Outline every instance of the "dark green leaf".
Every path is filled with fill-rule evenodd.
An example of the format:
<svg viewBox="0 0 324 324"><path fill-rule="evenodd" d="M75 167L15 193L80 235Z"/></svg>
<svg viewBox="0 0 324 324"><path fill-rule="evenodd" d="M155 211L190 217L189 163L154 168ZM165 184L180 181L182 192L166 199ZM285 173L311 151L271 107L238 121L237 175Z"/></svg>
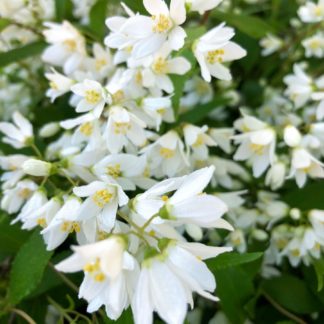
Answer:
<svg viewBox="0 0 324 324"><path fill-rule="evenodd" d="M10 25L11 22L9 22L11 21L5 18L0 18L0 31L1 31L6 28L6 27Z"/></svg>
<svg viewBox="0 0 324 324"><path fill-rule="evenodd" d="M63 21L64 19L68 19L72 17L72 13L73 5L71 1L69 0L55 0L56 16L57 21Z"/></svg>
<svg viewBox="0 0 324 324"><path fill-rule="evenodd" d="M98 0L94 6L92 8L90 12L90 22L89 27L92 32L100 39L103 39L107 31L106 25L105 24L105 20L107 17L108 0Z"/></svg>
<svg viewBox="0 0 324 324"><path fill-rule="evenodd" d="M315 259L314 261L313 259L313 263L317 278L318 283L317 290L320 291L322 290L324 282L323 283L324 275L324 260L322 259Z"/></svg>
<svg viewBox="0 0 324 324"><path fill-rule="evenodd" d="M307 286L305 282L291 275L285 274L284 275L264 281L261 286L263 291L279 304L285 308L296 313L301 314L309 314L320 310L322 306L319 300L312 293Z"/></svg>
<svg viewBox="0 0 324 324"><path fill-rule="evenodd" d="M9 254L17 252L18 250L28 237L30 234L30 232L21 230L19 224L10 225L11 218L6 215L0 215L0 252L2 253Z"/></svg>
<svg viewBox="0 0 324 324"><path fill-rule="evenodd" d="M227 104L230 100L230 99L222 97L218 97L220 98L216 98L212 101L206 104L198 106L191 110L181 115L179 119L181 122L196 123L201 121L210 113L215 109L219 107Z"/></svg>
<svg viewBox="0 0 324 324"><path fill-rule="evenodd" d="M31 43L22 47L11 50L7 52L1 53L0 54L0 67L3 67L12 63L14 63L27 58L41 54L42 52L46 47L47 46L45 42L41 41L36 41L38 42Z"/></svg>
<svg viewBox="0 0 324 324"><path fill-rule="evenodd" d="M247 253L243 254L231 252L232 253L224 253L211 260L207 260L208 267L213 271L224 269L231 267L233 267L247 263L249 263L259 259L263 256L263 252Z"/></svg>
<svg viewBox="0 0 324 324"><path fill-rule="evenodd" d="M221 21L224 21L230 25L238 29L242 32L254 38L259 39L265 36L269 33L274 33L276 32L273 26L268 24L264 21L258 17L241 14L226 13L218 11L214 11L212 14L213 16Z"/></svg>
<svg viewBox="0 0 324 324"><path fill-rule="evenodd" d="M44 244L43 239L39 233L35 231L21 248L13 262L10 276L9 291L9 304L16 304L33 292L33 291L41 281L44 271L53 252L47 251Z"/></svg>

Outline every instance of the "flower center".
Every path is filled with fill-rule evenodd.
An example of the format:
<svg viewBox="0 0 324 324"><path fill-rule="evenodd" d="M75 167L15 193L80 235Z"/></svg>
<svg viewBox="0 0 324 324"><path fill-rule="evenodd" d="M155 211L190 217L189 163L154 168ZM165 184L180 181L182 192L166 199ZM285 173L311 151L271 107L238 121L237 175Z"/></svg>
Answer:
<svg viewBox="0 0 324 324"><path fill-rule="evenodd" d="M156 74L166 74L167 72L167 62L164 58L160 57L154 61L152 68L153 70Z"/></svg>
<svg viewBox="0 0 324 324"><path fill-rule="evenodd" d="M121 176L121 168L120 164L115 164L117 165L112 165L107 167L107 174L114 178L117 178Z"/></svg>
<svg viewBox="0 0 324 324"><path fill-rule="evenodd" d="M162 15L155 16L155 15L152 16L152 20L153 20L155 24L153 27L153 32L158 33L162 33L167 31L171 29L172 25L172 23L169 17L165 15L162 14Z"/></svg>
<svg viewBox="0 0 324 324"><path fill-rule="evenodd" d="M19 191L19 196L24 199L30 198L29 197L31 194L31 190L27 188L25 188Z"/></svg>
<svg viewBox="0 0 324 324"><path fill-rule="evenodd" d="M95 67L98 72L102 67L104 67L106 64L107 66L107 60L103 58L101 59L97 59L95 63Z"/></svg>
<svg viewBox="0 0 324 324"><path fill-rule="evenodd" d="M321 46L321 42L317 39L313 40L312 40L309 45L310 48L314 50L319 49Z"/></svg>
<svg viewBox="0 0 324 324"><path fill-rule="evenodd" d="M84 135L88 137L91 135L92 135L93 131L93 125L89 122L88 122L84 124L80 127L80 132Z"/></svg>
<svg viewBox="0 0 324 324"><path fill-rule="evenodd" d="M202 134L199 134L197 137L197 138L196 142L192 145L193 148L197 148L203 145L204 143L204 139Z"/></svg>
<svg viewBox="0 0 324 324"><path fill-rule="evenodd" d="M255 153L258 155L263 155L264 153L264 147L263 145L251 143L250 145L250 149Z"/></svg>
<svg viewBox="0 0 324 324"><path fill-rule="evenodd" d="M47 225L46 219L44 218L38 218L37 221L37 223L40 227L45 228Z"/></svg>
<svg viewBox="0 0 324 324"><path fill-rule="evenodd" d="M101 97L100 93L98 91L94 90L88 90L86 91L85 92L85 100L86 100L88 104L95 104L99 102Z"/></svg>
<svg viewBox="0 0 324 324"><path fill-rule="evenodd" d="M125 96L125 95L123 90L119 90L113 94L112 97L113 101L115 104L124 100Z"/></svg>
<svg viewBox="0 0 324 324"><path fill-rule="evenodd" d="M59 89L57 83L56 83L53 81L49 83L51 89L56 90L58 90Z"/></svg>
<svg viewBox="0 0 324 324"><path fill-rule="evenodd" d="M132 127L131 126L129 122L114 122L114 133L117 134L121 134L126 135L128 130Z"/></svg>
<svg viewBox="0 0 324 324"><path fill-rule="evenodd" d="M72 52L76 50L77 48L77 44L75 40L69 39L71 40L66 40L65 39L64 44L68 49L68 50Z"/></svg>
<svg viewBox="0 0 324 324"><path fill-rule="evenodd" d="M96 192L93 197L93 200L98 207L102 208L107 204L109 203L113 196L113 194L106 189L103 189Z"/></svg>
<svg viewBox="0 0 324 324"><path fill-rule="evenodd" d="M60 227L61 231L66 232L72 233L74 232L79 233L81 229L79 224L78 222L64 221Z"/></svg>
<svg viewBox="0 0 324 324"><path fill-rule="evenodd" d="M99 258L97 258L95 262L91 262L86 264L83 269L84 271L91 275L92 278L97 282L102 282L105 280L105 276L100 270Z"/></svg>
<svg viewBox="0 0 324 324"><path fill-rule="evenodd" d="M295 257L299 257L300 256L300 252L299 249L295 249L291 250L291 255Z"/></svg>
<svg viewBox="0 0 324 324"><path fill-rule="evenodd" d="M223 61L223 56L225 53L223 49L217 49L219 50L209 51L207 54L207 61L209 64L213 64L219 62L217 63L222 63Z"/></svg>
<svg viewBox="0 0 324 324"><path fill-rule="evenodd" d="M324 12L324 7L320 5L317 5L314 10L315 15L318 17L322 16Z"/></svg>
<svg viewBox="0 0 324 324"><path fill-rule="evenodd" d="M170 159L170 158L174 157L175 153L174 150L173 150L166 148L162 147L160 150L160 152L159 152L162 157L166 159Z"/></svg>

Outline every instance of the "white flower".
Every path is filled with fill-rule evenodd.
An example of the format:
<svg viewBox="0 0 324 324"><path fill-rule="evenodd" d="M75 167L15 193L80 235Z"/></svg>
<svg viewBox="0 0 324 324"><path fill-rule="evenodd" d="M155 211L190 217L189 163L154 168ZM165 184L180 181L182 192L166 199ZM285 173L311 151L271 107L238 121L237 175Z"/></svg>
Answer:
<svg viewBox="0 0 324 324"><path fill-rule="evenodd" d="M29 141L33 140L33 128L30 122L17 111L12 114L14 124L6 122L0 122L0 130L5 136L2 141L12 146L17 149L22 148L29 145Z"/></svg>
<svg viewBox="0 0 324 324"><path fill-rule="evenodd" d="M109 116L107 125L105 130L104 135L106 139L106 143L108 150L112 153L118 153L127 145L129 141L136 146L140 147L145 145L146 141L145 129L146 125L145 123L134 115L123 108L118 106L113 106L109 111Z"/></svg>
<svg viewBox="0 0 324 324"><path fill-rule="evenodd" d="M93 169L96 175L101 179L108 182L115 182L119 184L124 190L135 190L136 186L134 180L139 177L144 173L146 166L146 162L145 158L129 154L113 154L106 157L94 165Z"/></svg>
<svg viewBox="0 0 324 324"><path fill-rule="evenodd" d="M181 178L169 179L161 182L151 188L144 193L136 197L134 203L134 210L146 220L155 215L158 215L166 221L168 221L172 224L180 225L185 224L194 224L206 228L210 228L217 227L232 230L231 225L221 218L228 209L226 205L221 200L214 196L201 193L210 181L215 167L209 167L194 172L187 176ZM169 198L168 193L175 190L177 191Z"/></svg>
<svg viewBox="0 0 324 324"><path fill-rule="evenodd" d="M310 57L323 58L324 56L324 33L319 32L314 35L302 41L302 44L305 49L305 55L306 57ZM324 11L324 6L323 9Z"/></svg>
<svg viewBox="0 0 324 324"><path fill-rule="evenodd" d="M144 64L143 62L144 68L142 73L143 77L143 83L144 87L151 88L157 88L163 90L168 93L172 93L174 89L173 83L168 75L170 74L183 75L187 73L190 69L191 65L189 61L183 57L169 58L171 50L168 46L165 46L157 53L151 58L145 59Z"/></svg>
<svg viewBox="0 0 324 324"><path fill-rule="evenodd" d="M229 69L222 64L223 63L239 59L246 55L246 51L241 47L235 43L230 41L230 40L235 34L233 29L228 27L227 28L224 23L214 28L197 40L193 46L193 50L196 57L201 68L201 72L202 76L207 82L211 82L211 76L215 77L222 80L231 80L232 78Z"/></svg>
<svg viewBox="0 0 324 324"><path fill-rule="evenodd" d="M81 83L76 84L71 87L72 92L82 98L77 105L76 112L80 113L92 111L95 116L99 118L106 104L110 104L111 100L108 94L107 90L102 87L101 84L95 81L86 79Z"/></svg>
<svg viewBox="0 0 324 324"><path fill-rule="evenodd" d="M297 185L301 188L305 185L308 175L312 178L324 178L324 165L314 157L306 150L303 148L295 148L292 154L291 169L289 177L295 177Z"/></svg>
<svg viewBox="0 0 324 324"><path fill-rule="evenodd" d="M0 156L0 165L2 170L7 170L1 176L1 181L3 181L2 187L3 189L7 189L13 187L25 174L22 169L22 166L25 161L29 159L29 157L24 155L20 155L16 154L18 155Z"/></svg>
<svg viewBox="0 0 324 324"><path fill-rule="evenodd" d="M51 44L44 52L41 58L46 62L55 66L62 66L64 69L64 73L69 75L77 69L86 54L85 42L84 38L69 22L65 21L61 24L59 24L50 22L44 23L47 28L43 33L47 42Z"/></svg>
<svg viewBox="0 0 324 324"><path fill-rule="evenodd" d="M266 175L265 184L271 188L272 190L276 190L280 188L284 184L286 171L286 167L284 163L280 162L275 162L269 169L269 170Z"/></svg>
<svg viewBox="0 0 324 324"><path fill-rule="evenodd" d="M53 68L52 73L45 73L45 77L50 81L50 89L46 91L46 95L50 98L52 102L54 102L56 98L70 91L71 88L75 81L59 73L54 69Z"/></svg>
<svg viewBox="0 0 324 324"><path fill-rule="evenodd" d="M138 15L131 17L125 22L122 23L117 34L117 40L115 36L114 46L120 49L130 46L132 47L131 54L135 59L143 58L156 52L167 42L171 49L178 50L183 47L186 34L184 30L181 26L186 20L186 12L184 0L171 0L170 9L163 0L144 0L143 3L146 9L152 16L150 17ZM111 46L111 40L108 39L107 44Z"/></svg>
<svg viewBox="0 0 324 324"><path fill-rule="evenodd" d="M323 245L324 245L324 211L322 210L318 210L314 209L309 212L308 216L311 223L316 236L317 236L317 240Z"/></svg>
<svg viewBox="0 0 324 324"><path fill-rule="evenodd" d="M81 203L80 199L75 197L76 196L72 196L67 198L63 205L57 212L48 224L46 217L44 221L45 228L41 233L43 236L48 250L52 250L56 248L64 242L68 235L75 232L76 233L78 242L81 243L85 241L81 223L78 219Z"/></svg>
<svg viewBox="0 0 324 324"><path fill-rule="evenodd" d="M231 143L231 139L234 134L234 129L232 128L213 128L209 131L210 135L221 149L227 154L231 153L232 149Z"/></svg>
<svg viewBox="0 0 324 324"><path fill-rule="evenodd" d="M284 128L284 140L286 144L290 147L294 147L299 146L302 140L302 136L299 131L295 126L289 125Z"/></svg>
<svg viewBox="0 0 324 324"><path fill-rule="evenodd" d="M143 263L132 304L134 319L136 324L149 324L153 323L153 311L156 311L163 320L168 323L179 324L183 323L187 310L187 304L193 305L192 293L195 292L204 297L217 302L218 298L210 294L216 289L216 283L213 275L202 260L213 257L228 250L224 248L218 248L205 246L197 243L191 244L188 243L183 245L171 242L163 251L161 255L147 259Z"/></svg>
<svg viewBox="0 0 324 324"><path fill-rule="evenodd" d="M300 18L303 22L310 23L319 22L323 20L324 18L324 1L322 0L318 0L318 3L316 4L310 1L307 1L305 5L300 7L298 11L298 14Z"/></svg>
<svg viewBox="0 0 324 324"><path fill-rule="evenodd" d="M235 143L240 145L235 154L233 159L240 161L248 160L252 162L253 174L256 177L261 176L264 171L268 168L268 166L274 162L274 158L276 143L276 132L266 124L255 118L247 115L237 122L235 126L243 132L243 134L233 136Z"/></svg>
<svg viewBox="0 0 324 324"><path fill-rule="evenodd" d="M268 34L266 37L262 38L260 42L260 46L263 47L261 54L264 56L267 56L272 54L282 47L283 45L283 41L279 38L272 34Z"/></svg>
<svg viewBox="0 0 324 324"><path fill-rule="evenodd" d="M22 229L26 229L29 230L35 228L36 226L40 226L42 228L46 228L51 221L54 217L61 207L61 201L59 198L55 197L48 201L38 209L34 210L24 219L24 223L23 224Z"/></svg>
<svg viewBox="0 0 324 324"><path fill-rule="evenodd" d="M213 9L219 5L223 0L186 0L186 3L189 7L191 12L192 11L196 11L200 13L198 14L203 14L207 11L209 11Z"/></svg>
<svg viewBox="0 0 324 324"><path fill-rule="evenodd" d="M287 75L284 79L284 82L288 87L285 92L285 93L294 103L297 109L298 108L302 107L311 97L313 89L312 88L312 80L304 71L301 65L295 64L293 68L294 74Z"/></svg>
<svg viewBox="0 0 324 324"><path fill-rule="evenodd" d="M175 176L177 174L187 166L188 166L188 162L185 156L184 149L184 145L177 133L173 131L169 131L169 132L160 137L156 142L144 148L142 151L147 157L149 163L151 167L153 173L155 173L157 177L160 177L166 175L169 177Z"/></svg>
<svg viewBox="0 0 324 324"><path fill-rule="evenodd" d="M213 97L213 89L211 85L207 82L197 76L196 76L186 82L185 84L184 91L187 93L181 99L181 106L185 106L192 107L198 104L199 103L203 104L207 103L211 101Z"/></svg>
<svg viewBox="0 0 324 324"><path fill-rule="evenodd" d="M128 198L119 185L113 183L109 184L99 181L95 181L87 185L73 188L73 193L79 197L87 197L85 201L82 204L77 217L79 221L88 221L88 226L85 226L85 236L89 242L93 242L97 234L96 227L101 231L110 232L113 227L114 227L115 223L118 206L125 206L128 202Z"/></svg>
<svg viewBox="0 0 324 324"><path fill-rule="evenodd" d="M107 239L96 243L82 246L73 246L74 254L65 260L56 265L57 270L65 272L71 272L84 271L85 276L80 288L79 297L86 299L89 304L87 310L89 312L93 312L99 309L103 304L109 318L117 321L123 310L127 308L133 295L134 288L138 277L139 267L135 259L126 250L126 242L122 237L114 235Z"/></svg>
<svg viewBox="0 0 324 324"><path fill-rule="evenodd" d="M51 122L49 123L48 123L43 126L42 127L39 132L40 137L46 138L51 137L58 133L58 132L60 129L60 124L57 122Z"/></svg>
<svg viewBox="0 0 324 324"><path fill-rule="evenodd" d="M14 188L10 189L6 189L3 194L3 197L1 201L1 208L11 214L18 212L24 203L30 198L34 191L36 191L38 187L35 183L29 180L23 180L18 182Z"/></svg>
<svg viewBox="0 0 324 324"><path fill-rule="evenodd" d="M216 142L207 134L208 128L207 126L199 127L189 124L184 126L183 130L184 134L185 142L188 148L192 149L192 154L195 159L200 161L207 160L209 155L209 151L208 146L217 146Z"/></svg>
<svg viewBox="0 0 324 324"><path fill-rule="evenodd" d="M35 176L39 176L44 177L49 176L53 168L52 164L47 162L35 159L29 159L23 163L22 167L24 172L29 175Z"/></svg>

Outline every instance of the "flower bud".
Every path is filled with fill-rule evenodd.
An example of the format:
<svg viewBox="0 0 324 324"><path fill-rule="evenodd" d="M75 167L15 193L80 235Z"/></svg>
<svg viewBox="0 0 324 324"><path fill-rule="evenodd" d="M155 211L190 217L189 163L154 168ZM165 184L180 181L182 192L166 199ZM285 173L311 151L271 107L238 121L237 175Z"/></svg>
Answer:
<svg viewBox="0 0 324 324"><path fill-rule="evenodd" d="M283 184L285 179L285 176L286 168L284 164L280 162L277 162L271 167L267 173L266 177L265 182L267 186L271 187L272 190L276 190L280 188Z"/></svg>
<svg viewBox="0 0 324 324"><path fill-rule="evenodd" d="M292 208L289 213L290 217L295 220L299 220L301 216L301 212L300 210L296 208Z"/></svg>
<svg viewBox="0 0 324 324"><path fill-rule="evenodd" d="M53 122L52 122L45 125L40 129L39 134L41 137L45 138L53 136L60 130L60 126L59 123Z"/></svg>
<svg viewBox="0 0 324 324"><path fill-rule="evenodd" d="M252 234L254 238L258 241L263 241L267 240L268 236L267 232L263 231L265 230L258 229L254 229L256 230L253 230Z"/></svg>
<svg viewBox="0 0 324 324"><path fill-rule="evenodd" d="M285 127L284 132L284 140L287 145L291 147L295 147L299 145L302 139L302 137L298 129L295 127L291 125L289 125Z"/></svg>
<svg viewBox="0 0 324 324"><path fill-rule="evenodd" d="M46 176L50 175L52 168L52 164L50 163L39 160L34 159L30 159L24 162L22 167L24 172L29 175L36 176Z"/></svg>

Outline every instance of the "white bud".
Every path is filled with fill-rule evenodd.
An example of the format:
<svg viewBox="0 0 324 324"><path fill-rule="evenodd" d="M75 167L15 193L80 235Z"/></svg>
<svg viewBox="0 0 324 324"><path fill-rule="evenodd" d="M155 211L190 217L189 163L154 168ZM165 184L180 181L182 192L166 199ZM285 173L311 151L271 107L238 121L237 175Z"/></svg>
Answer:
<svg viewBox="0 0 324 324"><path fill-rule="evenodd" d="M291 218L295 220L299 220L301 216L301 212L300 210L296 208L293 208L291 209L289 214Z"/></svg>
<svg viewBox="0 0 324 324"><path fill-rule="evenodd" d="M300 143L302 139L302 137L300 133L297 128L291 125L289 125L285 127L284 132L284 140L287 145L291 147L297 147Z"/></svg>
<svg viewBox="0 0 324 324"><path fill-rule="evenodd" d="M186 230L189 236L193 238L195 241L199 241L202 240L203 236L203 232L201 228L198 226L194 224L186 224Z"/></svg>
<svg viewBox="0 0 324 324"><path fill-rule="evenodd" d="M252 234L255 239L259 241L263 241L267 240L268 236L267 232L266 232L263 230L259 229L255 229Z"/></svg>
<svg viewBox="0 0 324 324"><path fill-rule="evenodd" d="M41 137L45 138L53 136L60 130L60 126L59 123L53 122L52 122L45 125L40 129L39 134Z"/></svg>
<svg viewBox="0 0 324 324"><path fill-rule="evenodd" d="M52 168L52 164L50 163L39 160L34 159L30 159L24 162L22 167L24 172L29 175L36 176L46 176L50 175Z"/></svg>
<svg viewBox="0 0 324 324"><path fill-rule="evenodd" d="M276 190L282 186L284 182L285 178L286 168L284 164L285 163L277 162L271 167L267 173L266 177L265 182L267 186L271 187L272 190Z"/></svg>

